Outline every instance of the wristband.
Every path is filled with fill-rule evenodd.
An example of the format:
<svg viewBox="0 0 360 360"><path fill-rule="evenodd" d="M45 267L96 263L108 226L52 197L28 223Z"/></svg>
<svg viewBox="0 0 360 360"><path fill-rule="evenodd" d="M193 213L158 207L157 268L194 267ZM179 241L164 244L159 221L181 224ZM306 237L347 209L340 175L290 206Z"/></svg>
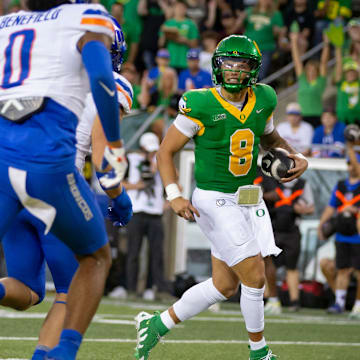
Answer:
<svg viewBox="0 0 360 360"><path fill-rule="evenodd" d="M177 198L182 196L182 195L179 188L177 184L173 183L171 184L170 184L165 187L165 191L167 195L167 200L170 201L171 201Z"/></svg>

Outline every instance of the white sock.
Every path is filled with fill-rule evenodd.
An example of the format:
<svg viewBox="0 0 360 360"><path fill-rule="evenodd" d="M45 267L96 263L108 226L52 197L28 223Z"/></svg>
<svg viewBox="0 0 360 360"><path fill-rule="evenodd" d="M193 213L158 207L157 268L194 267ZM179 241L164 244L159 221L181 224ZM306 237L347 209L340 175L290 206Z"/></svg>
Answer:
<svg viewBox="0 0 360 360"><path fill-rule="evenodd" d="M169 311L167 310L163 312L160 316L163 323L169 330L173 328L176 325L174 321L170 315Z"/></svg>
<svg viewBox="0 0 360 360"><path fill-rule="evenodd" d="M354 306L355 307L360 307L360 299L358 300L356 300Z"/></svg>
<svg viewBox="0 0 360 360"><path fill-rule="evenodd" d="M265 287L260 289L248 287L242 284L241 287L241 292L240 305L242 314L244 318L247 331L253 333L260 332L264 330L264 305L263 296Z"/></svg>
<svg viewBox="0 0 360 360"><path fill-rule="evenodd" d="M268 300L268 302L278 302L278 300L279 302L278 297L269 297Z"/></svg>
<svg viewBox="0 0 360 360"><path fill-rule="evenodd" d="M340 305L343 310L345 306L346 295L347 293L347 290L337 289L335 292L336 299L336 303Z"/></svg>
<svg viewBox="0 0 360 360"><path fill-rule="evenodd" d="M266 342L264 337L258 342L254 342L249 339L250 349L253 350L257 350L261 349L266 346Z"/></svg>
<svg viewBox="0 0 360 360"><path fill-rule="evenodd" d="M198 314L206 309L210 306L218 302L226 300L226 297L219 292L216 288L213 283L212 278L209 279L194 286L187 290L177 302L173 306L174 311L179 320L184 321Z"/></svg>

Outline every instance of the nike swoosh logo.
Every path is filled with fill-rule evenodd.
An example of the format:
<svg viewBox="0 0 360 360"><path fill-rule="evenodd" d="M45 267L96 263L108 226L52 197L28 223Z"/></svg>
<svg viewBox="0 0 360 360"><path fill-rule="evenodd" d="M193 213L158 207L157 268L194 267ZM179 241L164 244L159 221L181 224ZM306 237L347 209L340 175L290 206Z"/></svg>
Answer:
<svg viewBox="0 0 360 360"><path fill-rule="evenodd" d="M99 81L99 83L111 98L112 97L115 95L115 90L111 91L103 82Z"/></svg>
<svg viewBox="0 0 360 360"><path fill-rule="evenodd" d="M258 110L256 110L257 115L258 114L262 112L264 110L262 109Z"/></svg>

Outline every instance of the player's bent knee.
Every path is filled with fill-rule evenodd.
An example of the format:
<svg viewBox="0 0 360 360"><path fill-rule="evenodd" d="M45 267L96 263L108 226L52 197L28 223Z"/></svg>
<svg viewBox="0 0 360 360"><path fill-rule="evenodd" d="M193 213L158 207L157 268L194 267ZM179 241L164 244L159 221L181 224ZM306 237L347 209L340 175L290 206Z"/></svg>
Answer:
<svg viewBox="0 0 360 360"><path fill-rule="evenodd" d="M332 269L333 267L334 269L334 261L330 259L326 258L324 258L320 260L320 265L321 269L328 270Z"/></svg>
<svg viewBox="0 0 360 360"><path fill-rule="evenodd" d="M265 274L258 272L260 273L256 273L252 274L251 278L247 279L243 282L243 284L251 288L255 288L259 289L263 287L265 284Z"/></svg>
<svg viewBox="0 0 360 360"><path fill-rule="evenodd" d="M104 266L108 269L110 269L112 262L111 252L109 244L108 243L93 253L88 255L77 255L76 257L79 262L80 266L82 264L81 263L94 261L95 262L97 266Z"/></svg>
<svg viewBox="0 0 360 360"><path fill-rule="evenodd" d="M265 282L265 264L261 256L259 255L248 258L234 266L232 268L237 275L240 281L245 285L249 287L256 288L260 288L264 286Z"/></svg>
<svg viewBox="0 0 360 360"><path fill-rule="evenodd" d="M238 287L234 288L229 288L219 291L228 299L235 295L238 291Z"/></svg>
<svg viewBox="0 0 360 360"><path fill-rule="evenodd" d="M17 305L9 306L10 307L15 310L20 311L25 311L32 307L34 305L28 304L15 304Z"/></svg>
<svg viewBox="0 0 360 360"><path fill-rule="evenodd" d="M238 284L235 285L237 286L229 286L231 285L226 286L226 284L219 284L214 282L214 285L219 292L227 299L231 298L233 296L237 293L238 289Z"/></svg>
<svg viewBox="0 0 360 360"><path fill-rule="evenodd" d="M1 280L1 287L3 291L2 296L0 300L0 305L11 308L18 311L24 311L37 304L41 302L45 295L45 286L39 287L38 291L33 290L32 288L21 281L13 277L8 277Z"/></svg>
<svg viewBox="0 0 360 360"><path fill-rule="evenodd" d="M32 307L33 306L38 304L43 300L44 296L41 299L35 292L31 291L31 296L30 294L29 301L27 297L16 299L12 301L10 300L7 306L14 309L14 310L21 311L25 311Z"/></svg>

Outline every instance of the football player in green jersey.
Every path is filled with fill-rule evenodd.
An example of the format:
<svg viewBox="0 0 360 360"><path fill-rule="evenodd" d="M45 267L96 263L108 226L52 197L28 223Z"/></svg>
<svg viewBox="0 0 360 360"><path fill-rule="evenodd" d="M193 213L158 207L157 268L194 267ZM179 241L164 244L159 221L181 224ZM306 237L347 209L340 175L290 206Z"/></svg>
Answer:
<svg viewBox="0 0 360 360"><path fill-rule="evenodd" d="M263 256L278 255L281 251L275 244L269 215L258 186L252 185L256 174L257 158L260 144L266 150L277 147L287 149L296 166L288 172L292 175L283 181L290 181L300 176L307 169L307 160L293 149L276 131L273 124L273 112L277 103L275 91L268 85L255 83L261 64L261 54L255 42L245 36L233 35L222 40L218 45L212 58L213 76L216 87L210 89L194 90L185 93L179 103L179 114L165 136L157 156L159 169L172 209L184 219L196 221L211 243L212 265L212 278L190 288L172 307L160 314L151 315L141 311L136 318L138 334L136 358L140 360L148 359L150 351L167 332L178 323L196 315L213 304L227 299L236 293L241 282L241 297L240 304L249 338L251 360L276 358L266 344L263 334L264 326L264 311L263 298L265 278ZM193 137L195 144L195 173L196 185L191 202L183 197L176 183L176 171L172 157Z"/></svg>

